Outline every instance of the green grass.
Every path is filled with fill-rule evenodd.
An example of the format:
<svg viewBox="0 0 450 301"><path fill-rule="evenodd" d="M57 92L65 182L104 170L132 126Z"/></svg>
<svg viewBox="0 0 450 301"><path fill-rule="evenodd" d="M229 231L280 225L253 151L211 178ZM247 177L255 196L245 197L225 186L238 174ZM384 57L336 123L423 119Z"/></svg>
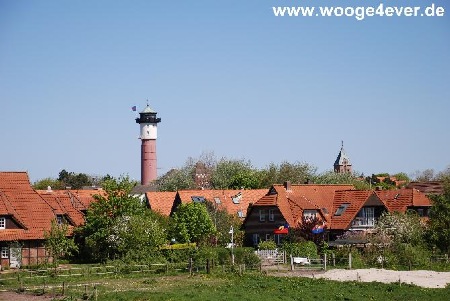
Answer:
<svg viewBox="0 0 450 301"><path fill-rule="evenodd" d="M192 276L185 274L162 275L148 274L133 274L98 277L87 279L83 277L69 279L65 280L66 288L66 296L80 299L85 292L94 300L93 296L96 288L98 301L139 300L177 300L213 300L217 301L226 300L256 300L260 301L319 300L412 300L447 300L450 293L450 287L443 289L429 289L403 284L362 283L358 282L340 282L318 279L265 276L254 273L241 276L230 274L221 274L211 275L199 274ZM29 291L39 293L43 283L43 279L30 279L23 284ZM60 288L51 288L52 285L61 284L62 280L58 278L46 278L47 293L60 294ZM1 286L12 290L18 287L18 280L2 281Z"/></svg>
<svg viewBox="0 0 450 301"><path fill-rule="evenodd" d="M137 285L131 290L127 289L110 292L105 288L100 290L98 300L220 300L258 300L262 301L291 300L414 300L445 300L448 296L450 289L425 289L410 285L346 282L346 283L315 279L303 278L292 278L249 275L243 277L235 276L222 276L166 277L152 281L144 281Z"/></svg>

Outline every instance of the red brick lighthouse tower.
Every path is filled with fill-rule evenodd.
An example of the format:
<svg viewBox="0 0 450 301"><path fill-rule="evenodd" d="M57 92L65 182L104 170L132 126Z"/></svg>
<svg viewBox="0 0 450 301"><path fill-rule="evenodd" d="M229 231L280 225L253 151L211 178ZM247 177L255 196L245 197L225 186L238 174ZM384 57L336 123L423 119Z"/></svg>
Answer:
<svg viewBox="0 0 450 301"><path fill-rule="evenodd" d="M161 118L157 118L156 115L157 113L151 109L147 103L146 107L143 111L139 113L140 117L136 119L136 123L140 124L141 153L141 185L146 185L148 184L157 178L157 161L156 150L157 128L157 124L161 122Z"/></svg>

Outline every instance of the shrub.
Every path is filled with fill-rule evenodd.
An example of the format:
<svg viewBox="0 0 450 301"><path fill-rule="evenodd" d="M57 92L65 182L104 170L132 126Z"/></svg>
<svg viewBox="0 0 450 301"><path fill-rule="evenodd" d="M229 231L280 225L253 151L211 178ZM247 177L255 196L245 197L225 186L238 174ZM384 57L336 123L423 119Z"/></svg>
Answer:
<svg viewBox="0 0 450 301"><path fill-rule="evenodd" d="M260 259L255 253L254 249L250 247L250 248L239 247L234 249L235 259L235 264L244 264L250 266L255 266L259 264L260 263Z"/></svg>
<svg viewBox="0 0 450 301"><path fill-rule="evenodd" d="M273 250L277 249L277 245L276 244L274 241L263 241L258 244L258 249L261 250Z"/></svg>
<svg viewBox="0 0 450 301"><path fill-rule="evenodd" d="M203 248L199 248L196 253L194 259L197 264L206 264L207 260L212 260L216 262L218 261L218 253L216 248L210 247L201 247Z"/></svg>
<svg viewBox="0 0 450 301"><path fill-rule="evenodd" d="M293 255L291 256L296 257L318 258L318 252L317 247L314 242L310 241L304 241L306 242L292 243L286 243L282 245L283 250L287 252L288 255Z"/></svg>

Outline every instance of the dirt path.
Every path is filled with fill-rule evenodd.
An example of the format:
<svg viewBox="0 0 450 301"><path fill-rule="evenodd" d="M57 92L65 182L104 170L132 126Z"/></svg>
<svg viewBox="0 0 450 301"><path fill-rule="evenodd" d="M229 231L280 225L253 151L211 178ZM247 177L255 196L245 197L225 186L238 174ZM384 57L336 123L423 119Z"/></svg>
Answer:
<svg viewBox="0 0 450 301"><path fill-rule="evenodd" d="M26 294L20 294L13 292L0 292L0 301L45 301L56 300L49 296L37 296Z"/></svg>
<svg viewBox="0 0 450 301"><path fill-rule="evenodd" d="M392 283L397 282L416 285L427 288L444 288L448 285L450 285L450 272L438 272L425 270L405 271L399 271L371 268L373 269L356 269L352 270L340 269L334 269L326 271L311 271L301 270L279 273L269 273L273 275L291 277L301 277L320 278L339 281L379 282L386 283Z"/></svg>

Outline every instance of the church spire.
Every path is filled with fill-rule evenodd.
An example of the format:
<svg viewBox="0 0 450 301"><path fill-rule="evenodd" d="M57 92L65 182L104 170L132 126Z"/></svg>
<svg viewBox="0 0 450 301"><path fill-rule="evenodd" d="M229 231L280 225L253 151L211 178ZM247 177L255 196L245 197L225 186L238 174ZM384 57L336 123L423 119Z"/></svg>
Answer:
<svg viewBox="0 0 450 301"><path fill-rule="evenodd" d="M334 171L337 173L352 173L352 165L349 158L345 152L344 149L344 144L342 139L341 142L341 148L339 153L334 163Z"/></svg>

